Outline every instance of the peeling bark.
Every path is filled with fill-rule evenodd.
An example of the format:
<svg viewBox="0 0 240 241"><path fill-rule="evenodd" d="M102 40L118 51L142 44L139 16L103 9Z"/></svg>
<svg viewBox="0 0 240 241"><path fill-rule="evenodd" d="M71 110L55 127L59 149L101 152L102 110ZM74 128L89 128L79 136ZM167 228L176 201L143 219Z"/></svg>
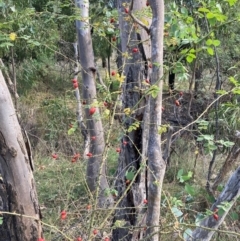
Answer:
<svg viewBox="0 0 240 241"><path fill-rule="evenodd" d="M8 241L21 241L25 240L30 241L36 241L41 235L42 230L39 222L40 216L39 206L37 197L35 184L31 168L31 165L25 145L21 130L11 98L11 97L1 71L0 72L0 211L26 215L32 217L32 218L17 216L9 214L3 214L3 223L0 227L0 234L1 240Z"/></svg>

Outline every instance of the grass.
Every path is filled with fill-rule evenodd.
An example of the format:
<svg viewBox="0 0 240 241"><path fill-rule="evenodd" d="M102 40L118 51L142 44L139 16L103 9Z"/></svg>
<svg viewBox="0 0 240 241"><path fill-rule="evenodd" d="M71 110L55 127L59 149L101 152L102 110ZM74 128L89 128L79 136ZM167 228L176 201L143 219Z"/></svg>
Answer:
<svg viewBox="0 0 240 241"><path fill-rule="evenodd" d="M71 156L77 151L81 153L81 135L80 131L76 131L71 137L66 134L70 124L75 118L75 102L71 89L71 83L67 82L68 77L65 73L63 76L54 77L49 83L50 88L48 90L44 89L45 84L38 83L39 89L32 90L28 92L26 97L22 99L21 112L28 113L23 117L27 123L32 122L32 124L37 130L38 143L35 147L35 177L41 210L43 215L43 220L47 225L44 226L44 232L45 240L49 241L60 240L75 240L79 236L83 237L83 233L89 233L93 231L89 229L92 211L96 213L95 219L93 221L93 227L98 227L105 216L108 210L94 210L93 205L94 200L91 199L86 184L85 176L86 162L81 159L75 163L71 163ZM177 205L184 215L177 220L194 224L197 214L205 212L212 204L205 191L205 186L208 164L212 157L205 155L200 155L197 159L194 180L193 178L186 182L194 188L195 194L190 202L189 195L185 189L185 183L181 184L177 179L177 174L180 168L186 172L194 170L194 164L196 157L195 151L197 150L195 142L187 137L180 138L173 146L174 151L171 157L171 167L167 169L163 187L163 194L162 201L167 198L171 206L162 203L161 210L161 226L163 231L166 231L165 227L170 224L173 224L168 230L171 234L162 235L161 240L165 241L174 240L180 240L174 229L174 225L176 219L170 209L177 203L173 203L173 197L183 205ZM118 155L115 150L119 144L119 140L122 134L118 123L115 122L111 136L111 147L108 154L107 161L107 173L110 183L115 179L114 175L117 168ZM112 224L108 223L101 232L101 235L110 235ZM226 235L216 235L215 241L226 241L234 239ZM232 223L237 229L239 225L235 223L229 217L225 220L229 227ZM62 210L67 210L67 218L61 221L60 214ZM184 82L179 82L176 88L184 90L187 84ZM56 160L51 158L52 152L57 152L60 157ZM35 83L34 74L28 73L30 81ZM104 120L104 128L106 132L109 127L107 120ZM165 104L170 110L173 105L169 97L170 101ZM55 93L63 93L62 89L70 89L62 95ZM218 156L217 167L222 161ZM239 204L236 204L235 209L239 210ZM165 84L164 90L167 92L167 88ZM185 229L178 229L183 233ZM91 204L91 209L86 207ZM37 66L40 70L43 66Z"/></svg>
<svg viewBox="0 0 240 241"><path fill-rule="evenodd" d="M60 240L76 240L76 237L83 236L86 232L92 232L89 228L92 211L97 215L93 221L93 227L98 227L106 214L107 210L94 210L93 205L94 200L91 200L86 184L85 175L86 165L86 161L80 158L76 163L71 163L71 155L58 151L59 158L55 160L51 158L51 152L40 151L44 149L39 142L38 147L39 152L35 157L36 161L35 166L35 176L41 209L43 216L43 222L49 226L44 226L44 232L45 240L49 241ZM189 202L189 195L185 189L185 183L181 184L177 179L177 174L180 169L184 169L185 173L194 169L194 164L196 156L195 153L196 147L194 142L184 137L176 142L173 147L174 151L171 157L171 167L167 169L163 187L163 193L162 202L166 196L170 201L174 198L182 203L182 206L177 206L184 214L182 221L192 223L194 223L198 213L204 213L206 209L210 209L211 203L204 188L207 174L207 166L211 157L203 155L199 155L195 171L195 177L186 182L194 188L196 194L192 198ZM111 146L107 160L107 172L110 182L114 181L114 176L117 166L118 155L115 150L119 142L120 131L118 126L116 125L113 132ZM162 204L161 209L161 225L163 229L171 223L174 223L175 217L170 210L175 204L170 202L171 206ZM111 223L108 223L101 232L101 236L106 231L109 235L111 231ZM67 210L67 220L61 220L60 214L62 210ZM174 240L174 235L167 234L162 236L162 241L168 241L170 237ZM72 139L76 146L80 144L79 140ZM105 129L109 128L107 123L104 123ZM46 114L45 119L52 121ZM221 236L215 240L223 240ZM87 205L92 205L88 211ZM171 226L169 230L174 230ZM184 232L184 227L180 232ZM231 239L224 239L226 241Z"/></svg>

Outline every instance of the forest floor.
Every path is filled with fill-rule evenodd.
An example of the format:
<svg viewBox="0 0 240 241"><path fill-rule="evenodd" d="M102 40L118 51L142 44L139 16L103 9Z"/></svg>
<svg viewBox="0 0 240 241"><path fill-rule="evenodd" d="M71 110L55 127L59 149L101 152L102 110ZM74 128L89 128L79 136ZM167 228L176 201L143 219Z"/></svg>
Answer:
<svg viewBox="0 0 240 241"><path fill-rule="evenodd" d="M20 110L22 117L22 124L29 134L33 147L35 163L35 170L34 175L36 180L41 210L43 215L44 229L46 240L75 240L75 237L82 236L82 230L87 231L92 212L97 212L97 218L94 222L96 229L106 213L93 210L94 203L87 188L85 177L86 161L82 157L75 163L71 163L72 155L78 152L82 153L82 140L80 131L76 130L73 135L68 135L68 130L75 122L75 116L76 108L71 83L65 75L64 69L60 67L61 73L65 77L58 80L50 77L56 75L49 72L43 73L43 84L38 84L21 98ZM196 219L206 212L211 206L213 201L205 189L208 166L212 155L205 154L201 146L196 140L196 123L193 127L180 130L197 119L200 114L206 111L204 118L209 119L212 115L206 109L213 101L213 91L200 90L198 95L189 93L186 89L187 83L179 83L174 94L169 94L166 85L164 86L163 101L162 124L174 126L174 131L179 131L177 135L171 148L171 154L164 181L161 206L162 210L160 223L162 227L175 222L174 214L168 211L175 206L182 214L179 218L180 222L195 223ZM107 160L107 172L112 183L117 166L118 155L115 150L122 135L118 122L116 121L111 137L112 143ZM225 230L239 231L239 224L230 214L221 228ZM215 176L226 157L226 152L217 157L213 170ZM213 241L232 241L232 237L227 234L216 234ZM67 210L68 215L66 220L59 219L61 210ZM111 224L101 233L106 235L111 233ZM163 235L161 240L169 241L169 235ZM180 177L188 177L185 182L180 182ZM104 130L109 127L108 123L104 123ZM58 155L57 159L52 158L53 153ZM194 191L189 194L189 185ZM178 107L176 103L176 99L180 102ZM55 95L58 90L61 94ZM234 210L239 210L237 205ZM179 240L171 237L171 240ZM181 232L186 230L182 227Z"/></svg>

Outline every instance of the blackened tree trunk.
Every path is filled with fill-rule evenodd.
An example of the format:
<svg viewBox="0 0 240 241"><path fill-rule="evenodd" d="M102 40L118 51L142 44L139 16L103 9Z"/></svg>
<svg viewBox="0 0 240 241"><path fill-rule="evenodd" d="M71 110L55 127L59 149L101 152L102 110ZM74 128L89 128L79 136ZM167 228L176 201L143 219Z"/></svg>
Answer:
<svg viewBox="0 0 240 241"><path fill-rule="evenodd" d="M3 223L0 227L0 240L9 241L35 241L41 237L42 229L41 231L39 206L36 192L36 188L32 172L32 165L26 149L22 133L12 101L8 89L1 71L0 72L0 216L3 217ZM1 216L1 212L9 212L9 214L4 213ZM28 217L21 216L20 214L28 216Z"/></svg>
<svg viewBox="0 0 240 241"><path fill-rule="evenodd" d="M104 195L104 191L109 187L106 176L105 167L105 163L103 163L103 154L105 147L104 136L104 132L101 120L98 116L99 114L99 109L95 103L96 99L96 90L95 79L96 71L94 62L94 58L91 35L90 31L89 18L89 1L83 0L75 0L76 5L81 11L81 21L79 20L76 21L77 33L78 37L79 55L82 77L82 93L83 98L86 102L85 115L86 113L88 135L89 134L92 138L94 135L95 139L94 140L90 138L91 141L89 149L89 158L87 168L87 181L90 191L95 192L93 191L99 190L98 201L99 199L99 205L102 206L112 203L112 197L108 197ZM95 110L94 114L90 113L91 107Z"/></svg>
<svg viewBox="0 0 240 241"><path fill-rule="evenodd" d="M139 240L148 234L148 240L158 240L158 229L160 213L160 202L162 182L165 172L165 163L162 157L161 144L161 139L158 133L158 129L161 125L162 85L163 67L163 43L164 1L149 1L153 14L152 20L149 20L149 26L144 25L134 16L135 10L140 10L146 6L146 1L139 1L119 1L119 16L121 43L121 52L126 53L132 58L123 59L123 73L126 77L123 87L123 109L129 108L131 110L130 115L126 115L124 119L124 129L129 130L134 124L138 123L139 127L131 131L127 131L123 138L121 152L119 160L118 176L116 186L120 197L124 195L119 205L120 209L115 213L114 223L116 226L118 220L124 220L124 226L113 230L113 240ZM146 90L151 89L153 85L158 89L157 98L149 97ZM129 171L135 174L133 180L127 180ZM130 228L135 226L140 227L132 231ZM147 224L147 233L144 228Z"/></svg>
<svg viewBox="0 0 240 241"><path fill-rule="evenodd" d="M138 226L144 226L146 222L147 197L146 180L146 170L149 126L149 103L148 98L144 93L150 87L149 80L151 69L150 54L151 50L150 41L150 37L146 31L136 23L133 17L136 11L147 7L145 0L131 1L120 0L118 3L119 20L119 24L121 43L120 52L123 53L122 58L118 63L119 72L126 78L122 86L122 106L123 110L131 110L123 118L124 129L127 130L122 139L121 152L119 157L119 161L116 184L118 195L121 199L113 221L115 226L120 221L124 221L123 224L113 230L113 240L138 240L144 236L144 229L138 228L131 231L131 227ZM134 174L134 178L130 177L129 173ZM131 130L134 125L139 126ZM129 13L126 13L126 9L129 9ZM150 27L151 20L148 19ZM119 66L119 62L124 65Z"/></svg>

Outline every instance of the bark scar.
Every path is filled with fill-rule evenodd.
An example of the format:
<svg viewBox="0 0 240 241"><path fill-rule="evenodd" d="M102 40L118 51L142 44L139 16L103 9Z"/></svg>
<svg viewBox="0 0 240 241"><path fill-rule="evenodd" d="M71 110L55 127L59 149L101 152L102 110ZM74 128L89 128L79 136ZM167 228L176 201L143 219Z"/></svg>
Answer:
<svg viewBox="0 0 240 241"><path fill-rule="evenodd" d="M17 140L21 149L22 152L25 156L26 154L24 146L23 141L20 139L23 139L18 137Z"/></svg>
<svg viewBox="0 0 240 241"><path fill-rule="evenodd" d="M12 157L16 157L17 155L17 151L18 150L14 149L14 147L10 147L9 150L9 151L12 156Z"/></svg>
<svg viewBox="0 0 240 241"><path fill-rule="evenodd" d="M5 139L1 131L0 132L0 153L1 155L5 155L7 153L8 149L8 147L7 147Z"/></svg>

